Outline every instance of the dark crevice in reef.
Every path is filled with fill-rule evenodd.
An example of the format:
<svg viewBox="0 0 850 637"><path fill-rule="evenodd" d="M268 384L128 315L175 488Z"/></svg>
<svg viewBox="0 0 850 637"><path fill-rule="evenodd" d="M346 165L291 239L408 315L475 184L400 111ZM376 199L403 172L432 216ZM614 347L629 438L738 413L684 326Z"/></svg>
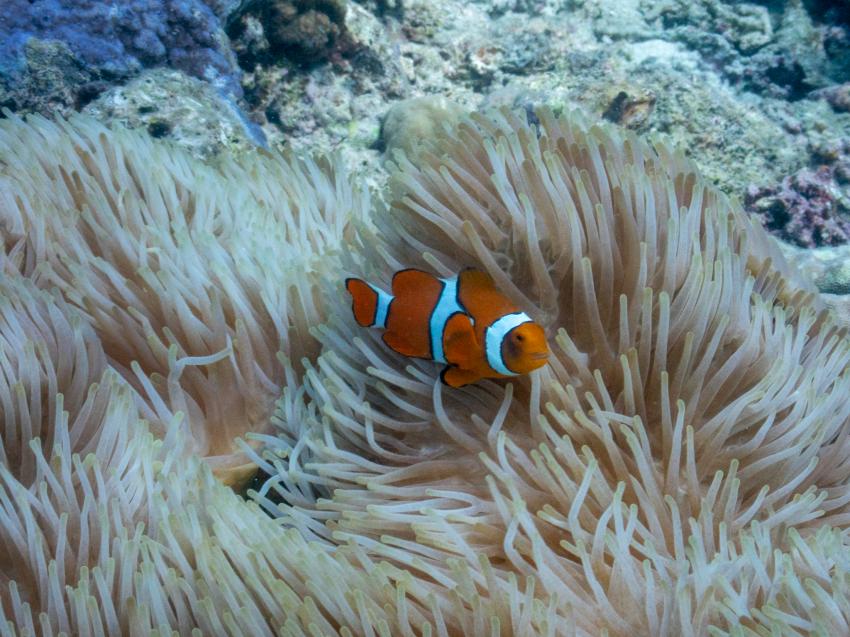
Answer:
<svg viewBox="0 0 850 637"><path fill-rule="evenodd" d="M815 21L827 24L850 26L850 1L844 0L803 0L803 5Z"/></svg>

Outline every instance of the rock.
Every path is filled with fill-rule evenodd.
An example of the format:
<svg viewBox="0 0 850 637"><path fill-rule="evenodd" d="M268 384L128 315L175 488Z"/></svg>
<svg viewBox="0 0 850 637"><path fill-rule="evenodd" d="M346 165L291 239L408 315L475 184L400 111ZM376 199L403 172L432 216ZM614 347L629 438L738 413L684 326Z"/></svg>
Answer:
<svg viewBox="0 0 850 637"><path fill-rule="evenodd" d="M348 3L346 7L346 50L326 61L305 68L284 58L257 57L252 70L245 73L243 85L246 99L251 108L253 119L261 125L272 147L280 148L284 146L299 151L318 153L339 152L350 170L365 174L366 181L375 186L383 181L378 145L380 136L381 117L391 103L410 94L410 85L400 59L398 47L392 33L378 18L358 3ZM262 25L257 22L259 28L254 37L265 38Z"/></svg>
<svg viewBox="0 0 850 637"><path fill-rule="evenodd" d="M815 22L805 2L771 3L751 3L726 0L662 0L647 10L646 19L656 30L654 37L681 42L697 52L733 85L779 99L799 100L815 89L822 88L835 81L845 81L844 73L830 53L828 43L836 37L841 40L845 33ZM838 44L837 49L847 51ZM843 53L838 58L847 58Z"/></svg>
<svg viewBox="0 0 850 637"><path fill-rule="evenodd" d="M748 211L758 216L765 227L785 241L807 248L844 244L850 242L850 191L847 186L850 179L850 140L816 149L812 155L822 163L814 168L805 168L783 178L779 184L762 187L750 186L743 201Z"/></svg>
<svg viewBox="0 0 850 637"><path fill-rule="evenodd" d="M850 82L834 85L818 91L814 96L825 99L836 112L850 112Z"/></svg>
<svg viewBox="0 0 850 637"><path fill-rule="evenodd" d="M813 281L820 291L822 299L843 325L850 327L850 245L809 249L805 249L778 241L777 242L785 258L809 279Z"/></svg>
<svg viewBox="0 0 850 637"><path fill-rule="evenodd" d="M700 33L715 34L721 40L744 55L751 54L772 41L774 35L771 21L767 8L761 5L749 3L734 3L715 0L666 0L659 3L650 10L650 16L659 20L669 36L684 42L691 42L699 47L703 41L699 37Z"/></svg>
<svg viewBox="0 0 850 637"><path fill-rule="evenodd" d="M546 103L567 109L582 108L594 117L607 118L646 134L664 136L682 149L699 164L705 177L731 195L741 197L751 183L773 183L803 167L808 158L799 152L797 137L759 109L750 107L737 98L734 90L700 65L698 57L681 45L657 40L650 40L635 44L615 43L611 47L576 51L561 57L552 72L536 75L531 83L518 78L510 85L542 95Z"/></svg>
<svg viewBox="0 0 850 637"><path fill-rule="evenodd" d="M385 157L392 159L398 150L409 157L414 153L420 141L436 136L443 127L459 120L465 113L461 107L439 95L413 98L396 103L387 113L382 123L382 139Z"/></svg>
<svg viewBox="0 0 850 637"><path fill-rule="evenodd" d="M243 67L251 69L258 63L267 64L282 55L295 64L306 67L325 61L335 53L347 48L345 24L346 0L271 0L267 2L246 4L244 13L231 20L228 31Z"/></svg>
<svg viewBox="0 0 850 637"><path fill-rule="evenodd" d="M563 0L492 0L488 3L488 14L498 16L507 13L522 13L532 15L540 15L555 16L563 6Z"/></svg>
<svg viewBox="0 0 850 637"><path fill-rule="evenodd" d="M265 142L262 132L257 126L249 122L231 100L216 91L208 84L175 70L156 69L146 72L124 86L111 89L85 108L84 112L106 122L118 122L130 128L145 128L152 137L166 138L183 147L202 159L209 159L223 152L246 152Z"/></svg>
<svg viewBox="0 0 850 637"><path fill-rule="evenodd" d="M48 62L49 74L69 66L75 71L65 83L69 96L62 101L71 106L92 91L81 87L100 82L103 88L128 80L145 68L163 66L179 69L194 77L204 79L237 98L241 93L239 82L240 71L231 52L219 18L202 0L123 0L119 3L108 0L6 0L3 5L3 17L0 22L0 82L6 93L13 92L13 106L20 103L25 110L37 110L41 107L36 99L21 99L19 87L41 83L38 73L43 66L45 47L52 47Z"/></svg>
<svg viewBox="0 0 850 637"><path fill-rule="evenodd" d="M602 114L603 118L626 127L639 130L646 127L655 105L656 97L651 91L646 91L636 94L631 94L624 90L619 90Z"/></svg>
<svg viewBox="0 0 850 637"><path fill-rule="evenodd" d="M19 67L12 72L0 73L0 106L16 111L36 112L48 116L60 115L67 116L93 99L109 85L100 79L98 74L89 70L84 62L74 54L65 42L41 40L37 38L29 38L23 46Z"/></svg>
<svg viewBox="0 0 850 637"><path fill-rule="evenodd" d="M535 17L523 20L516 20L514 15L507 15L493 21L491 36L485 39L464 38L457 46L466 53L463 66L455 76L462 78L469 78L476 88L497 87L505 84L510 76L536 74L552 68L556 60L563 52L563 34L551 21L541 17Z"/></svg>

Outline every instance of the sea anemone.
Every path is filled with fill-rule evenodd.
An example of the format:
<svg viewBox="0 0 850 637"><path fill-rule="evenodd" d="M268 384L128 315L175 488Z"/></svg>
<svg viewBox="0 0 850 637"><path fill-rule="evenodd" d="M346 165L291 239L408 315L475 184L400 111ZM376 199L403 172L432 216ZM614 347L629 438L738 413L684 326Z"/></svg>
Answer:
<svg viewBox="0 0 850 637"><path fill-rule="evenodd" d="M0 618L10 632L70 633L337 634L845 634L850 628L847 594L850 452L850 341L823 310L813 287L790 269L765 234L678 153L610 127L590 127L575 115L556 117L544 108L533 125L508 111L470 117L430 141L411 159L398 155L386 201L375 209L332 162L263 155L208 167L136 133L109 131L83 119L61 124L13 119L0 123L0 233L3 241L0 388L4 466L0 472L0 562L4 563ZM394 271L412 265L447 275L469 265L488 271L506 294L548 330L553 353L549 367L511 382L486 381L457 391L440 385L437 366L396 355L352 320L341 282L351 273L385 285ZM246 502L211 475L209 465L228 481L254 463L270 478Z"/></svg>
<svg viewBox="0 0 850 637"><path fill-rule="evenodd" d="M33 117L28 125L15 120L0 131L0 188L3 241L18 270L42 288L55 288L85 315L101 341L110 366L138 390L141 411L160 435L176 411L184 414L192 430L192 447L229 482L238 482L253 468L235 448L232 440L248 431L261 433L268 428L274 401L287 381L295 382L291 364L318 353L308 328L321 320L321 303L314 290L317 269L331 267L350 219L363 215L368 203L330 161L321 165L292 157L272 159L263 155L210 168L142 135L112 131L81 117L72 124L57 124Z"/></svg>

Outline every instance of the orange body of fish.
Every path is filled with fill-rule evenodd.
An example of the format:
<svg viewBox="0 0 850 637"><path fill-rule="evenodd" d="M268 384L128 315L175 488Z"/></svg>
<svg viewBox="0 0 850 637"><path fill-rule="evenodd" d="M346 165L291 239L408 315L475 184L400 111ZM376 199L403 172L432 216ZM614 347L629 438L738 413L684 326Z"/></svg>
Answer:
<svg viewBox="0 0 850 637"><path fill-rule="evenodd" d="M398 272L393 276L390 294L363 280L352 278L346 279L346 287L353 299L352 307L355 319L361 326L385 329L382 339L394 351L407 356L427 359L447 364L441 375L444 384L454 387L460 387L484 378L504 378L530 372L546 364L549 352L544 329L499 292L490 276L483 272L472 269L465 270L455 277L442 279L420 270L407 269Z"/></svg>

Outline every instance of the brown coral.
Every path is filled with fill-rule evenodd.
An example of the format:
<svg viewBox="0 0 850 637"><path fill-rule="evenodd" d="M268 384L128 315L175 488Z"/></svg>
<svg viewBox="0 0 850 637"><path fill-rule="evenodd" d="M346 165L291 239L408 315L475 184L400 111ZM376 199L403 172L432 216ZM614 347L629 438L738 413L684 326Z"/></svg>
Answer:
<svg viewBox="0 0 850 637"><path fill-rule="evenodd" d="M276 63L278 56L284 56L300 66L308 66L325 61L334 54L347 46L347 32L345 26L346 0L270 0L266 2L246 4L247 9L229 29L230 37L235 40L235 48L239 53L243 67L249 68L259 60Z"/></svg>

